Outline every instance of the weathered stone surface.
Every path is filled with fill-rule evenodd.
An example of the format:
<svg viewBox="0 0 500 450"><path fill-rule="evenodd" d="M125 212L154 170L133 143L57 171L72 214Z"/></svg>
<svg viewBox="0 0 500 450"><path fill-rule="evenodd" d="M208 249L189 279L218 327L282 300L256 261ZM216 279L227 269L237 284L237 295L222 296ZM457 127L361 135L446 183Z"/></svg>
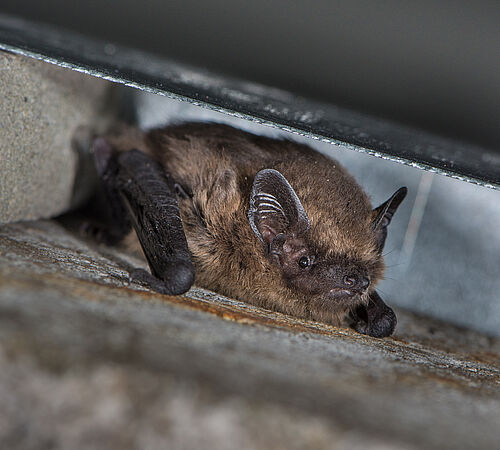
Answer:
<svg viewBox="0 0 500 450"><path fill-rule="evenodd" d="M71 146L72 135L79 126L88 126L95 120L110 83L83 74L46 63L0 51L0 223L22 220L48 217L59 214L68 208L72 199L78 158Z"/></svg>
<svg viewBox="0 0 500 450"><path fill-rule="evenodd" d="M298 320L193 288L184 298L156 295L128 282L127 270L143 263L131 255L81 239L55 222L44 221L0 226L0 448L399 448L495 448L500 437L500 340L399 311L400 323L394 338L378 340L358 335L351 330Z"/></svg>

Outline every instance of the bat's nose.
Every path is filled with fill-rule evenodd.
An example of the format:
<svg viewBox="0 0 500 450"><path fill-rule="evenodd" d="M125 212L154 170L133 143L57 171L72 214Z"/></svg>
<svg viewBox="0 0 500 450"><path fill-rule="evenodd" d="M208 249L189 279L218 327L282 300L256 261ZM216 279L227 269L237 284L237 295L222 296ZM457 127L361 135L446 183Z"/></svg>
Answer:
<svg viewBox="0 0 500 450"><path fill-rule="evenodd" d="M370 283L370 279L368 277L364 276L361 276L359 282L360 289L365 290L369 287Z"/></svg>
<svg viewBox="0 0 500 450"><path fill-rule="evenodd" d="M351 273L351 274L344 276L342 281L345 287L350 290L355 291L364 291L370 286L370 281L369 277L355 273Z"/></svg>

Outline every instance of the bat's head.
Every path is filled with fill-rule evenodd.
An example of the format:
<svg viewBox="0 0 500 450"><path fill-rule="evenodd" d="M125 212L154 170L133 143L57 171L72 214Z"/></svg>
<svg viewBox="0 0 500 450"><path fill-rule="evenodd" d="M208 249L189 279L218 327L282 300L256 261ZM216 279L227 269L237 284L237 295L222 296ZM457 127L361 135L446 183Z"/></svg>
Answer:
<svg viewBox="0 0 500 450"><path fill-rule="evenodd" d="M406 195L407 189L401 188L393 194L391 198L374 210L368 205L367 210L362 213L344 210L341 214L351 215L350 223L355 224L355 229L345 230L335 230L335 221L332 215L329 224L312 224L307 213L294 189L281 173L272 169L264 169L257 173L253 183L248 216L253 231L263 244L265 255L279 268L287 286L314 301L319 301L325 306L331 305L331 309L354 306L364 299L381 277L384 268L382 253L387 234L387 228L397 208ZM329 205L314 205L323 211L322 218L328 217Z"/></svg>

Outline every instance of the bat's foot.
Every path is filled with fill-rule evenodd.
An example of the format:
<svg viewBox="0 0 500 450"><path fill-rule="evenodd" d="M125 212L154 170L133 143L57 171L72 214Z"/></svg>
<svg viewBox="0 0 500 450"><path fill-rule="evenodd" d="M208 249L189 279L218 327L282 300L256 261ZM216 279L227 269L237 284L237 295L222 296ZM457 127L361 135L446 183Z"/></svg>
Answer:
<svg viewBox="0 0 500 450"><path fill-rule="evenodd" d="M396 316L393 310L389 308L388 311L375 318L366 322L363 320L359 320L353 324L353 328L358 332L362 334L368 335L372 337L379 338L387 337L393 334L397 321Z"/></svg>
<svg viewBox="0 0 500 450"><path fill-rule="evenodd" d="M82 236L89 237L95 240L99 243L107 245L114 245L118 243L123 238L122 234L118 234L113 228L96 222L89 221L85 221L80 227L79 231Z"/></svg>
<svg viewBox="0 0 500 450"><path fill-rule="evenodd" d="M358 332L373 337L380 338L387 337L393 334L397 323L397 319L393 309L386 305L377 293L373 292L370 296L370 299L368 305L361 305L354 311L351 314L353 321L352 327Z"/></svg>
<svg viewBox="0 0 500 450"><path fill-rule="evenodd" d="M183 262L179 262L172 265L165 276L165 280L156 277L144 269L136 269L130 273L130 280L136 282L149 289L158 293L168 295L180 295L188 291L194 283L194 270L191 264L187 264Z"/></svg>

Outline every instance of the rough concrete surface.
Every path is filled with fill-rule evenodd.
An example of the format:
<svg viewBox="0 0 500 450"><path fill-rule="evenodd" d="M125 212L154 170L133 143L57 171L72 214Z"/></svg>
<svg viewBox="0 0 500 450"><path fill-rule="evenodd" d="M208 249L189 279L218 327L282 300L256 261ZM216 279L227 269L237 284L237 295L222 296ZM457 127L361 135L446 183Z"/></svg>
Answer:
<svg viewBox="0 0 500 450"><path fill-rule="evenodd" d="M128 281L127 270L145 263L117 249L96 245L51 220L4 225L0 229L0 448L13 448L93 448L258 449L331 448L335 449L496 448L500 438L500 340L400 311L397 332L393 338L379 340L362 336L350 330L287 317L194 288L182 298L156 295Z"/></svg>
<svg viewBox="0 0 500 450"><path fill-rule="evenodd" d="M78 126L89 126L95 119L100 110L110 84L102 80L32 59L0 51L0 223L30 219L51 217L65 211L71 204L78 158L71 146L71 140Z"/></svg>

